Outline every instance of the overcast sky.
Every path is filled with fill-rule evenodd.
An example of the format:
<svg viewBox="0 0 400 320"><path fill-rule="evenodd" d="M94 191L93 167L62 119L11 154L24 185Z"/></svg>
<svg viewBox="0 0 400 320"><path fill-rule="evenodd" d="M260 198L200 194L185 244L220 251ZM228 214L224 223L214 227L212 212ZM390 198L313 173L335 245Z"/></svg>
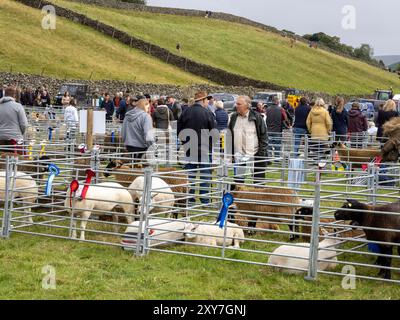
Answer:
<svg viewBox="0 0 400 320"><path fill-rule="evenodd" d="M330 35L340 36L342 42L354 46L358 46L362 43L367 43L373 46L376 55L400 55L400 1L395 0L269 0L148 0L148 5L206 10L231 13L249 18L280 29L291 30L300 35L322 31ZM345 16L342 12L343 7L348 5L355 7L356 29L346 29L342 28L342 21Z"/></svg>

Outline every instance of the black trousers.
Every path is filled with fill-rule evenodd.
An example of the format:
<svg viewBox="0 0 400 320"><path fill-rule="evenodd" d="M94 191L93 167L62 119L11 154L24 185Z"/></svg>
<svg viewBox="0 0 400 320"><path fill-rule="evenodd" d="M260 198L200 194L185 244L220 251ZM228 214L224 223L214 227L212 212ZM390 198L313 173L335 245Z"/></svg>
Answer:
<svg viewBox="0 0 400 320"><path fill-rule="evenodd" d="M265 169L267 165L267 162L264 157L255 156L254 159L255 163L254 164L254 174L253 179L255 183L259 182L259 183L265 180ZM236 186L236 183L244 183L245 181L245 177L236 177L238 178L234 178L234 180L235 184L231 186L231 190L235 190ZM245 164L244 164L240 166L245 166Z"/></svg>
<svg viewBox="0 0 400 320"><path fill-rule="evenodd" d="M126 146L126 148L128 152L133 153L133 158L134 160L138 160L142 159L144 154L147 150L148 148L135 147L131 146Z"/></svg>

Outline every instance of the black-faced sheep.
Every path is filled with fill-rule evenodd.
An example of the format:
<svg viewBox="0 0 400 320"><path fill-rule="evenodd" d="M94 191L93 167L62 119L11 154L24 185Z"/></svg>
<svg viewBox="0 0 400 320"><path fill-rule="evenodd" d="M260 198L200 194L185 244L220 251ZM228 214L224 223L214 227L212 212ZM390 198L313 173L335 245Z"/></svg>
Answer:
<svg viewBox="0 0 400 320"><path fill-rule="evenodd" d="M381 205L367 205L355 200L348 200L340 209L335 212L335 216L336 220L348 220L357 222L360 227L368 227L364 230L367 240L394 243L400 243L400 202ZM379 244L378 246L381 254L392 255L393 251L393 245L387 244ZM391 267L391 257L385 257L379 256L375 264L385 267ZM379 275L387 279L391 279L391 270L387 269L381 268ZM367 228L392 229L399 231L373 230ZM391 213L398 213L396 214L389 214Z"/></svg>

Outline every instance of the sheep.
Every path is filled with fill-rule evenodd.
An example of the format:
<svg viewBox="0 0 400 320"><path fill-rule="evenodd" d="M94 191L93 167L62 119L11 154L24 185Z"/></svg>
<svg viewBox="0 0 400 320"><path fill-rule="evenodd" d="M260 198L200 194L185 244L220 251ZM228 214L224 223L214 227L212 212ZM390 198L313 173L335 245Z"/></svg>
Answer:
<svg viewBox="0 0 400 320"><path fill-rule="evenodd" d="M7 156L18 157L19 161L24 161L29 163L25 163L17 164L17 167L18 171L28 173L40 173L42 174L46 172L51 159L47 156L41 156L38 161L47 161L42 163L40 162L37 164L32 161L34 160L28 160L27 156L17 155L14 154L14 153L4 152L0 154L0 170L5 170L6 168L6 162L2 160L6 158ZM41 175L39 175L39 180L41 177Z"/></svg>
<svg viewBox="0 0 400 320"><path fill-rule="evenodd" d="M16 172L14 190L13 195L15 199L23 198L24 205L29 204L34 205L38 198L38 188L36 183L34 179L30 176L23 172ZM6 171L0 171L0 201L5 201L5 185ZM24 210L27 214L26 221L33 224L33 220L31 216L31 208L27 208ZM13 174L11 172L10 176Z"/></svg>
<svg viewBox="0 0 400 320"><path fill-rule="evenodd" d="M348 199L341 209L337 210L334 215L336 220L348 220L356 222L360 227L400 230L400 202L391 203L382 205L370 205L362 203L356 200ZM368 229L364 229L367 240L374 241L397 243L400 243L400 232L392 231ZM380 254L393 255L393 245L385 244L378 244ZM379 256L376 261L376 264L383 267L391 267L391 257L385 257ZM381 268L378 276L382 276L386 279L391 279L391 270L387 269ZM388 214L388 212L389 212L398 214ZM398 247L398 251L400 251L399 246Z"/></svg>
<svg viewBox="0 0 400 320"><path fill-rule="evenodd" d="M310 221L310 225L301 225L301 233L311 235L311 224L313 212L313 208L306 207L302 207L296 211L296 220L302 219L300 220ZM340 236L343 238L352 238L361 236L365 236L364 232L356 229L352 229L345 231L340 231ZM331 226L333 227L328 227L326 226L320 227L319 234L323 236L323 229L325 228L329 232L337 232L338 229L336 225ZM334 218L320 218L320 222L326 224L333 224L335 220ZM303 235L302 238L305 242L310 240L310 236Z"/></svg>
<svg viewBox="0 0 400 320"><path fill-rule="evenodd" d="M347 148L343 143L339 142L340 143L334 142L331 147L338 151L339 157L342 162L351 163L353 168L361 168L363 164L369 163L373 161L377 157L382 156L381 150L372 148L370 149L357 149Z"/></svg>
<svg viewBox="0 0 400 320"><path fill-rule="evenodd" d="M213 246L220 246L224 245L224 228L220 228L216 223L210 225L196 224L187 224L185 231L185 241L195 243L208 245ZM226 240L225 245L231 245L230 247L236 248L240 248L240 243L244 243L244 233L242 229L236 224L227 222L226 231Z"/></svg>
<svg viewBox="0 0 400 320"><path fill-rule="evenodd" d="M287 223L291 232L297 231L299 227L295 227L294 219L297 208L296 204L300 204L300 200L294 191L290 189L277 188L249 187L237 187L235 191L232 194L234 198L238 213L235 216L235 223L244 226L255 228L258 222L271 223L271 229L277 229L279 228L272 226L278 222L282 222ZM297 236L291 234L289 239L294 240ZM271 204L263 204L262 201L268 201L273 203ZM255 215L258 217L245 217L250 214L251 215ZM287 203L293 205L283 205L279 203ZM252 202L247 202L247 200L252 200ZM274 201L279 204L274 205Z"/></svg>
<svg viewBox="0 0 400 320"><path fill-rule="evenodd" d="M310 243L299 243L295 245L284 245L280 246L273 251L268 260L268 263L272 265L277 269L286 273L293 274L302 274L308 269L309 265ZM318 259L325 260L331 260L329 261L318 261L318 270L322 271L335 269L337 265L337 254L335 250L326 250L338 245L340 241L338 238L333 239L329 238L319 242L318 249ZM328 233L326 230L323 230L324 235ZM289 269L291 268L298 268L296 269ZM305 269L303 270L297 270L299 269Z"/></svg>
<svg viewBox="0 0 400 320"><path fill-rule="evenodd" d="M165 181L170 187L172 191L176 194L179 199L175 200L176 205L183 208L186 207L186 196L189 192L188 187L188 182L187 175L179 172L176 168L166 167L158 167L155 172L160 175L161 179ZM128 186L139 176L143 175L143 166L139 164L125 164L120 160L111 160L106 167L106 171L104 174L105 177L109 177L112 173L115 177L117 182L124 186ZM179 213L174 213L174 217L177 218Z"/></svg>
<svg viewBox="0 0 400 320"><path fill-rule="evenodd" d="M148 234L150 237L149 245L169 244L169 241L178 241L184 239L184 232L187 227L187 222L178 220L172 221L163 220L159 219L148 219L148 228L149 226ZM125 246L126 250L130 247L135 246L138 238L138 233L140 221L135 221L128 226L126 230L123 238L121 244ZM144 234L145 224L143 221L142 225L142 229L140 235L141 239L144 239Z"/></svg>
<svg viewBox="0 0 400 320"><path fill-rule="evenodd" d="M152 210L153 213L157 213L169 210L162 207L173 207L175 202L175 198L173 193L171 189L167 183L163 180L157 177L152 177L152 182L151 187L153 191L151 193L151 200L153 203L157 203L157 207L153 207ZM139 176L131 184L128 189L130 194L132 198L135 203L141 203L143 194L145 178L144 176Z"/></svg>
<svg viewBox="0 0 400 320"><path fill-rule="evenodd" d="M121 207L125 215L128 224L132 223L133 207L133 202L132 197L128 190L117 183L105 182L91 185L88 189L85 199L76 198L71 200L70 196L70 187L68 190L64 205L71 212L73 206L76 215L81 216L81 230L80 239L85 241L85 231L88 220L91 214L102 215L102 213L96 212L92 212L92 210L112 211L115 207ZM73 218L72 227L74 228L72 232L72 238L77 238L76 229L76 222ZM75 195L80 195L84 186L82 184L77 191ZM116 224L118 221L118 214L113 213L113 220ZM115 232L117 232L118 227L114 225Z"/></svg>

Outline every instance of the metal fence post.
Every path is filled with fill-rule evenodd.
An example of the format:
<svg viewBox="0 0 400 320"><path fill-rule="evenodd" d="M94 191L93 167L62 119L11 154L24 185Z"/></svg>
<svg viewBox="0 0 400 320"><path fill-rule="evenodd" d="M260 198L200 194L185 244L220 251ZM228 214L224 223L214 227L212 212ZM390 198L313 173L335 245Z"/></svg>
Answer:
<svg viewBox="0 0 400 320"><path fill-rule="evenodd" d="M307 133L304 137L304 151L305 167L304 165L305 173L304 171L305 180L307 180L307 175L309 153L309 138Z"/></svg>
<svg viewBox="0 0 400 320"><path fill-rule="evenodd" d="M321 186L320 181L321 171L320 173L321 168L318 169L316 176L314 202L311 232L310 239L309 265L307 277L306 275L305 280L317 280L318 259L319 237L320 210L320 198Z"/></svg>
<svg viewBox="0 0 400 320"><path fill-rule="evenodd" d="M371 198L372 198L371 201L373 205L376 205L377 201L377 197L376 195L378 191L379 179L379 167L376 167L375 164L369 164L369 165L371 172L370 171L371 177L371 185L373 194Z"/></svg>
<svg viewBox="0 0 400 320"><path fill-rule="evenodd" d="M10 156L6 156L6 165L4 193L5 194L4 201L3 219L2 228L2 234L1 234L3 238L9 238L10 234L10 230L11 212L9 207L10 203L10 179L11 165Z"/></svg>
<svg viewBox="0 0 400 320"><path fill-rule="evenodd" d="M153 169L150 167L144 169L144 182L140 215L138 230L137 243L135 254L137 256L142 256L148 253L148 229L147 231L148 223L148 215L150 211L151 200L152 180ZM142 229L143 231L143 240L142 237Z"/></svg>
<svg viewBox="0 0 400 320"><path fill-rule="evenodd" d="M91 167L95 173L95 183L98 183L99 177L100 160L99 155L99 150L95 148L93 148L91 154Z"/></svg>

